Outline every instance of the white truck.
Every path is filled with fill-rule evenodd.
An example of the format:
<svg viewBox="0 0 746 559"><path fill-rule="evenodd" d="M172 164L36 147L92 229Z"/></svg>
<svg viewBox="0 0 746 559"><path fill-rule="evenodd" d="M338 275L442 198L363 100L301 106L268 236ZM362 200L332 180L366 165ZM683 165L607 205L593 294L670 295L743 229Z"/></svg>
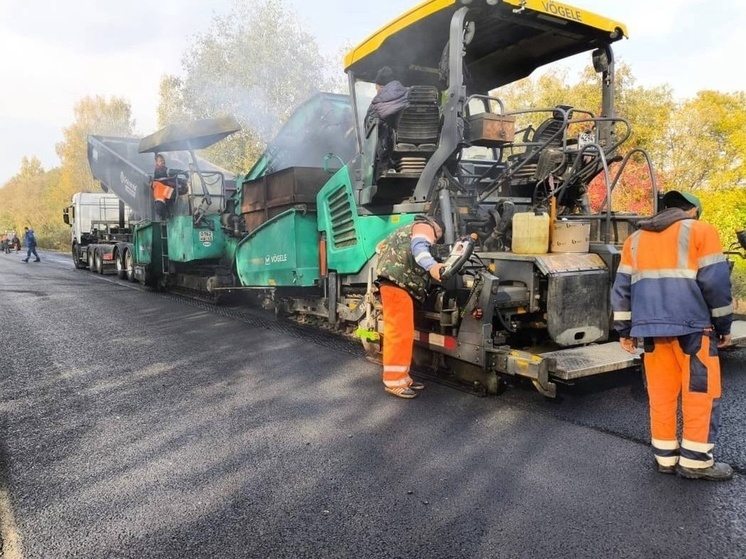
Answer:
<svg viewBox="0 0 746 559"><path fill-rule="evenodd" d="M63 209L63 221L71 227L71 252L74 265L79 269L88 267L91 271L101 274L114 271L122 278L127 275L127 269L118 257L132 243L132 231L130 225L131 211L115 194L100 192L96 193L80 192L73 195L72 204Z"/></svg>

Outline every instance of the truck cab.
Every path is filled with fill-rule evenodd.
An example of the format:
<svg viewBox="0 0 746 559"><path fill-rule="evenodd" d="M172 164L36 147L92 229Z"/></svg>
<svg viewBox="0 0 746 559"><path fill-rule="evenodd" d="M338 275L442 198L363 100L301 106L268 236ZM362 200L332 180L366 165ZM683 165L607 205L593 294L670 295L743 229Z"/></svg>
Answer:
<svg viewBox="0 0 746 559"><path fill-rule="evenodd" d="M130 210L115 194L100 192L96 193L82 192L73 195L71 205L63 209L63 221L71 227L71 253L76 268L80 269L88 267L92 270L102 273L115 264L114 255L117 243L128 241L131 234L129 223Z"/></svg>

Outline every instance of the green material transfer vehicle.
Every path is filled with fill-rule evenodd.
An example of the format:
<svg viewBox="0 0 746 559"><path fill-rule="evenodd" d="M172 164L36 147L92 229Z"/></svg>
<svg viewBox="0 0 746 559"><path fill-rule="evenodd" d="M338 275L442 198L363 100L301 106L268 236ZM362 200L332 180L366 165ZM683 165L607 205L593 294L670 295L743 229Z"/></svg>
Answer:
<svg viewBox="0 0 746 559"><path fill-rule="evenodd" d="M89 253L94 271L102 273L116 272L118 276L153 287L180 291L216 302L222 294L250 285L315 285L319 262L318 242L307 243L317 237L314 207L316 193L334 171L354 154L354 133L349 95L318 93L299 106L244 180L196 156L195 150L203 149L233 134L240 128L231 116L170 125L143 139L88 136L88 159L92 173L104 192L84 194L89 207L115 204L105 213L109 221L95 229L95 240L88 231L79 251L73 248L75 267L86 267ZM164 156L168 175L158 180L172 186L175 194L166 204L166 215L156 215L154 203L154 155ZM66 223L76 213L72 206L66 209ZM275 218L282 226L260 227L265 223L276 224ZM118 235L97 235L110 229Z"/></svg>
<svg viewBox="0 0 746 559"><path fill-rule="evenodd" d="M241 286L261 292L263 288L290 290L306 288L312 291L322 287L324 270L322 242L319 236L318 221L325 218L317 210L317 196L322 188L348 172L344 164L356 154L353 116L349 95L318 93L297 108L237 189L235 207L247 232L237 246L235 258L236 270Z"/></svg>
<svg viewBox="0 0 746 559"><path fill-rule="evenodd" d="M232 266L235 247L243 233L232 218L231 204L235 185L235 175L195 156L195 150L208 147L239 130L239 126L231 116L168 126L143 139L88 136L88 158L94 178L98 179L107 196L114 196L128 207L128 237L107 245L96 246L95 253L100 253L102 261L110 263L120 277L158 288L179 289L216 300L222 288L234 286L235 282ZM174 186L173 195L168 201L165 216L157 216L154 209L153 186L154 153L165 157L169 174L161 180ZM105 273L106 267L94 267L95 271Z"/></svg>

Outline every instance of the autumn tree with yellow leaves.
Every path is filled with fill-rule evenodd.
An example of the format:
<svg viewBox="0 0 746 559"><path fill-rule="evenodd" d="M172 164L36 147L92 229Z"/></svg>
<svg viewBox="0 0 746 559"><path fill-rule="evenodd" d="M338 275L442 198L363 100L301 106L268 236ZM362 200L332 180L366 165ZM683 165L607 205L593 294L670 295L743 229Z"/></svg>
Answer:
<svg viewBox="0 0 746 559"><path fill-rule="evenodd" d="M69 227L62 222L62 209L70 204L74 192L100 192L100 187L92 178L87 158L87 135L92 134L133 137L134 129L129 101L119 98L87 97L78 102L74 109L75 121L63 130L63 139L56 147L61 163L59 168L45 171L37 157L24 157L19 172L0 189L0 228L21 231L26 225L34 229L41 247L67 249L70 241Z"/></svg>

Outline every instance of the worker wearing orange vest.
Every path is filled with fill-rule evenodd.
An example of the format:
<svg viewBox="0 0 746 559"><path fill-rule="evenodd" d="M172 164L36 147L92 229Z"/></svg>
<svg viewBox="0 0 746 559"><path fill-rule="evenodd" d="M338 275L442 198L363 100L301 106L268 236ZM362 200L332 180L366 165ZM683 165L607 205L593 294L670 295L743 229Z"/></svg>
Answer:
<svg viewBox="0 0 746 559"><path fill-rule="evenodd" d="M640 229L626 240L614 284L612 297L615 325L623 348L633 353L638 337L644 340L644 365L650 404L651 440L658 471L693 479L726 480L732 477L732 468L727 464L714 461L713 451L719 429L721 385L718 349L727 346L731 341L732 303L730 273L717 232L711 225L697 220L703 210L700 201L692 194L670 191L662 198L665 209L649 219L640 222ZM682 403L683 428L681 442L677 436L677 416L679 395Z"/></svg>
<svg viewBox="0 0 746 559"><path fill-rule="evenodd" d="M442 237L445 228L439 219L428 216L418 216L413 223L402 226L389 235L378 247L379 258L376 273L383 306L383 383L386 391L398 397L410 399L417 396L416 390L425 389L423 384L412 380L409 373L412 359L415 330L414 323L414 299L421 303L425 300L428 275L438 280L444 265L436 261L430 252L430 247Z"/></svg>
<svg viewBox="0 0 746 559"><path fill-rule="evenodd" d="M156 214L164 220L168 215L168 205L173 202L175 198L177 182L176 175L182 171L166 168L165 159L162 154L156 154L155 159L156 164L151 186L155 203Z"/></svg>

